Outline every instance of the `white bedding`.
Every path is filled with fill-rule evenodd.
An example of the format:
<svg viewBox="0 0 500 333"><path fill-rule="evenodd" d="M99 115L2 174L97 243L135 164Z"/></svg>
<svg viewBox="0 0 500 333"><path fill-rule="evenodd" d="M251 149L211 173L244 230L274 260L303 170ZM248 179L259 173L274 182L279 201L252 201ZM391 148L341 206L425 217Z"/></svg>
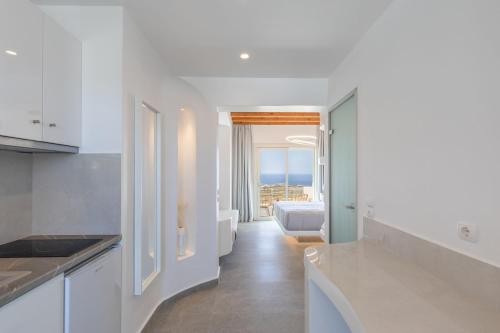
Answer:
<svg viewBox="0 0 500 333"><path fill-rule="evenodd" d="M324 221L324 203L318 201L312 202L284 201L274 202L274 214L279 223L287 230L292 231L320 231L322 225Z"/></svg>

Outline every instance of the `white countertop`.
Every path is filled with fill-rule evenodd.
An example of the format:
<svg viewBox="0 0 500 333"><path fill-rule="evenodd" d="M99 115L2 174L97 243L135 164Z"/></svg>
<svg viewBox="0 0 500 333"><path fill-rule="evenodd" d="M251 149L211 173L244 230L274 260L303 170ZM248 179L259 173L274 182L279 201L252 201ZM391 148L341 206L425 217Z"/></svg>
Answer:
<svg viewBox="0 0 500 333"><path fill-rule="evenodd" d="M306 249L305 258L306 273L308 278L315 282L334 304L344 318L352 333L405 333L409 332L422 333L500 333L500 309L473 296L464 294L420 267L388 251L377 241L361 240L357 242L324 246Z"/></svg>

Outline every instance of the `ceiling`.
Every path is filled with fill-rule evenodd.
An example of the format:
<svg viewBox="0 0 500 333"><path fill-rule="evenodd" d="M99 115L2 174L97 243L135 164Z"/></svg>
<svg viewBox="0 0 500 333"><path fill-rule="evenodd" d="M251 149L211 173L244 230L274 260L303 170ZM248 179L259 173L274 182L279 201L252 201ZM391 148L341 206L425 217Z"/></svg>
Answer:
<svg viewBox="0 0 500 333"><path fill-rule="evenodd" d="M279 126L267 125L258 125L252 127L252 132L253 140L254 144L263 145L290 145L291 141L287 141L287 137L294 136L306 137L306 140L310 140L312 136L313 137L317 136L318 126L312 125L283 125Z"/></svg>
<svg viewBox="0 0 500 333"><path fill-rule="evenodd" d="M181 76L250 77L327 77L344 58L384 10L392 0L140 0L34 0L38 3L53 4L115 4L121 2L127 7L132 16L150 40L163 56L174 74ZM249 52L250 60L242 61L238 56L243 52Z"/></svg>

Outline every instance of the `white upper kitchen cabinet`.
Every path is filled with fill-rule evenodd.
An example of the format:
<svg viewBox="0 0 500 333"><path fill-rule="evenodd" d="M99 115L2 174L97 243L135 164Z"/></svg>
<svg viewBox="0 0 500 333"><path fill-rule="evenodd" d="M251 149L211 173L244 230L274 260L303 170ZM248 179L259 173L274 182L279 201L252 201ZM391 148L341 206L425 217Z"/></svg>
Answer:
<svg viewBox="0 0 500 333"><path fill-rule="evenodd" d="M43 13L29 1L21 0L0 0L0 135L35 140L42 140L42 83L43 61Z"/></svg>
<svg viewBox="0 0 500 333"><path fill-rule="evenodd" d="M47 142L79 147L81 142L82 83L82 46L80 41L57 24L50 17L45 16L44 28L43 85L43 141Z"/></svg>

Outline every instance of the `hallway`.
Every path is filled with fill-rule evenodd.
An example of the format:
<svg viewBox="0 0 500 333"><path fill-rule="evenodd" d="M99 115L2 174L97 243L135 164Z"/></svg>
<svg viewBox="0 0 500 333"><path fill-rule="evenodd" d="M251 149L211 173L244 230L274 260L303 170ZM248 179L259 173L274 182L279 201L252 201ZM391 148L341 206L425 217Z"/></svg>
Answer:
<svg viewBox="0 0 500 333"><path fill-rule="evenodd" d="M304 332L304 283L303 252L311 243L298 243L295 239L283 236L275 222L262 221L239 225L237 241L231 254L221 259L221 278L218 286L203 289L175 301L162 304L157 310L143 332L148 333L170 332L181 333L195 332L200 333L276 333L282 332L293 333Z"/></svg>

